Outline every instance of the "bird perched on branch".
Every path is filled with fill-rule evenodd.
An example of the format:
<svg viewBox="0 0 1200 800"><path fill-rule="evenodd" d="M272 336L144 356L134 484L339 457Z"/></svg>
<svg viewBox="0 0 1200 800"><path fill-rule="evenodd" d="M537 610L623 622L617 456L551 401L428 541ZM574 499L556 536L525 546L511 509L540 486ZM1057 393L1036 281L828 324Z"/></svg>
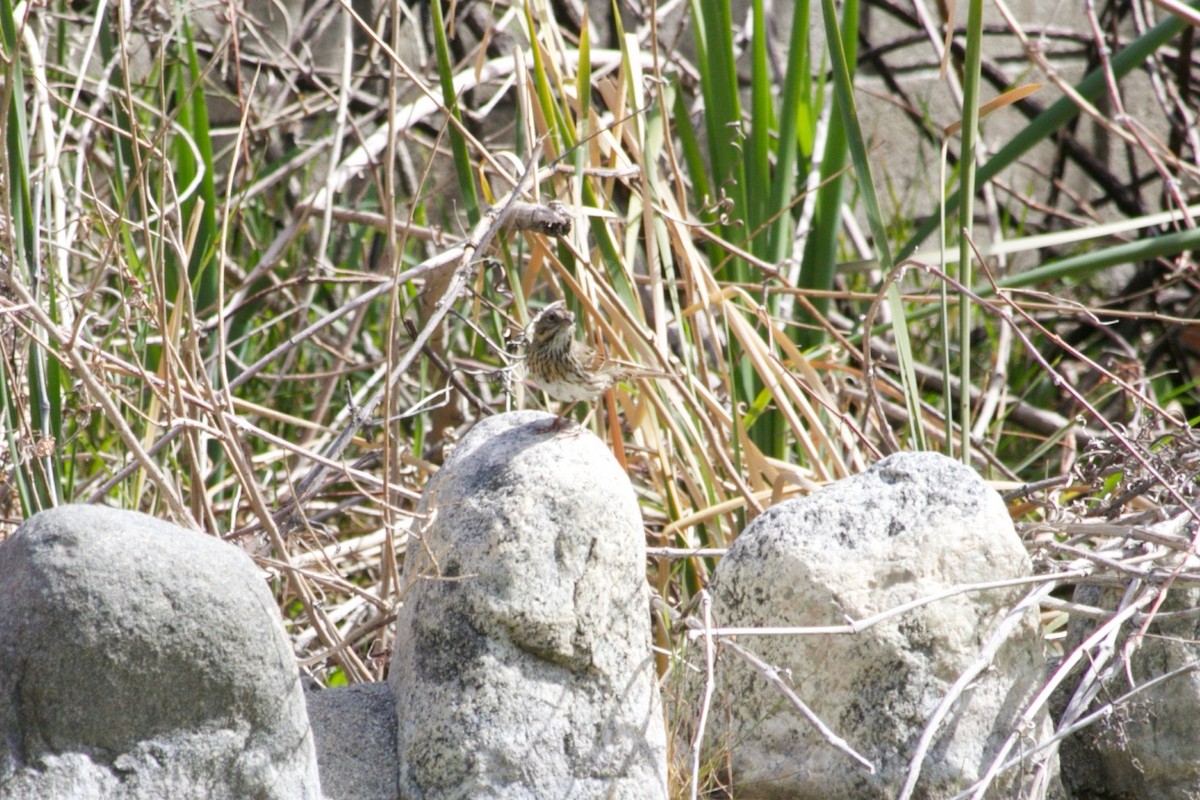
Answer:
<svg viewBox="0 0 1200 800"><path fill-rule="evenodd" d="M535 320L525 359L526 372L531 379L552 398L568 404L545 430L549 431L561 429L568 412L579 402L592 401L616 383L639 378L666 377L666 373L612 361L585 343L575 339L575 315L560 301L547 306Z"/></svg>

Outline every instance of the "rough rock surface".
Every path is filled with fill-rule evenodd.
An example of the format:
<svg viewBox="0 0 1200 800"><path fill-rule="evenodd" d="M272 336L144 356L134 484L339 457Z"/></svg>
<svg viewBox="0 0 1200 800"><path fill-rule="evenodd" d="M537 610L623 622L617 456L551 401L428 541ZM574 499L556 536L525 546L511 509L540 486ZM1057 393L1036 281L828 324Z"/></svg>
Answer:
<svg viewBox="0 0 1200 800"><path fill-rule="evenodd" d="M317 764L294 657L279 621L275 602L250 559L232 545L140 514L93 506L67 506L37 514L0 545L0 796L10 800L57 798L288 799L320 798Z"/></svg>
<svg viewBox="0 0 1200 800"><path fill-rule="evenodd" d="M395 696L388 683L365 683L306 692L307 707L315 742L322 787L327 800L394 800L398 799Z"/></svg>
<svg viewBox="0 0 1200 800"><path fill-rule="evenodd" d="M955 585L1027 576L1032 568L1000 499L973 471L937 453L908 453L890 456L863 473L808 496L774 506L749 525L717 567L713 584L713 614L720 626L832 626L864 618ZM874 775L833 747L760 674L729 654L721 659L710 743L715 754L729 748L737 797L820 798L894 798L898 794L925 723L955 680L975 659L1000 620L1027 589L1021 588L965 593L924 606L851 635L741 637L739 642L788 675L796 692L831 729L877 766ZM1045 663L1034 611L1022 619L987 671L969 687L939 730L921 771L916 797L948 797L981 776L1026 703L1045 682ZM999 779L992 796L1015 797L1014 771Z"/></svg>
<svg viewBox="0 0 1200 800"><path fill-rule="evenodd" d="M408 798L665 798L665 736L650 639L642 521L629 481L604 445L586 430L542 431L552 417L540 412L517 412L483 419L461 442L427 488L420 508L427 517L409 541L404 574L405 591L390 679L397 697L401 796Z"/></svg>
<svg viewBox="0 0 1200 800"><path fill-rule="evenodd" d="M1128 667L1114 669L1085 714L1136 689L1140 691L1106 718L1063 740L1060 752L1063 784L1074 797L1096 800L1176 800L1200 798L1200 760L1197 756L1197 744L1200 740L1200 670L1186 670L1154 685L1151 681L1200 661L1200 621L1192 611L1200 605L1200 587L1174 585L1134 650L1127 637L1142 625L1127 623L1115 639L1114 650L1130 655ZM1126 590L1079 585L1075 591L1073 601L1093 608L1117 609ZM1097 629L1097 621L1073 615L1064 649L1069 653ZM1086 661L1062 684L1064 690L1057 699L1057 715L1068 702L1066 689L1075 690L1083 670L1092 662Z"/></svg>

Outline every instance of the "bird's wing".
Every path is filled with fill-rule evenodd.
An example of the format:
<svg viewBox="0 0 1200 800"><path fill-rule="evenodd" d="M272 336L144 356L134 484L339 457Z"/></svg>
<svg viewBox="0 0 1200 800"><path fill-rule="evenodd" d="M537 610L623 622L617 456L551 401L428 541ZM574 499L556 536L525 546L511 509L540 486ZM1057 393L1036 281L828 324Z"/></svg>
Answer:
<svg viewBox="0 0 1200 800"><path fill-rule="evenodd" d="M588 345L582 345L579 354L581 363L588 372L597 372L604 368L611 362L606 356Z"/></svg>
<svg viewBox="0 0 1200 800"><path fill-rule="evenodd" d="M668 377L668 373L658 370L649 368L636 363L618 359L606 359L605 368L616 375L618 380L622 381L642 377Z"/></svg>

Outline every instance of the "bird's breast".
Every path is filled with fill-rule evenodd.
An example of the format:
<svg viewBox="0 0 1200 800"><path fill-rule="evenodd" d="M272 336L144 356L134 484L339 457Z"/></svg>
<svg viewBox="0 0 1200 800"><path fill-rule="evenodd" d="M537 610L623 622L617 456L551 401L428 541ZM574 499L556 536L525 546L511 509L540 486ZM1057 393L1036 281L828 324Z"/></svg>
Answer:
<svg viewBox="0 0 1200 800"><path fill-rule="evenodd" d="M601 392L598 388L575 382L556 380L535 379L541 389L556 400L569 403L590 401L596 398Z"/></svg>

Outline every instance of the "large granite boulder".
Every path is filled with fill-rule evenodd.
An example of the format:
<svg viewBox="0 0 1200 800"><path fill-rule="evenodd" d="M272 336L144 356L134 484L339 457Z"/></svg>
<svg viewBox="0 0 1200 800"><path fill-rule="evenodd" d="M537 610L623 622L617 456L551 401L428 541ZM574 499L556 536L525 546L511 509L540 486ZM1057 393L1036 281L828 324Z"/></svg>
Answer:
<svg viewBox="0 0 1200 800"><path fill-rule="evenodd" d="M544 431L551 418L542 412L517 412L483 419L460 443L427 488L420 509L422 520L408 540L403 595L390 680L397 697L401 796L408 798L612 798L658 800L666 797L665 734L651 646L642 522L631 484L603 443L584 430Z"/></svg>
<svg viewBox="0 0 1200 800"><path fill-rule="evenodd" d="M322 787L327 800L394 800L398 798L396 727L397 710L394 693L386 682L358 684L308 691L306 695L308 713L314 737Z"/></svg>
<svg viewBox="0 0 1200 800"><path fill-rule="evenodd" d="M36 514L0 545L0 796L9 800L115 798L134 800L292 799L321 798L315 754L294 656L279 621L276 603L250 558L230 544L140 514L93 506L68 506Z"/></svg>
<svg viewBox="0 0 1200 800"><path fill-rule="evenodd" d="M1103 649L1126 656L1127 662L1109 660L1096 686L1094 699L1083 703L1071 722L1109 706L1107 715L1063 740L1060 751L1063 783L1073 797L1091 800L1171 800L1200 797L1200 759L1196 750L1200 735L1200 619L1194 611L1200 604L1200 588L1180 582L1172 587L1135 647L1130 638L1141 633L1141 620L1128 621L1112 635L1112 642ZM1126 587L1078 586L1073 601L1085 606L1115 611L1131 598ZM1094 619L1072 614L1065 649L1069 653L1095 633L1099 623ZM1093 660L1085 658L1062 685L1055 702L1057 715L1063 713ZM1195 568L1195 556L1184 556L1178 566ZM1108 705L1123 697L1114 707Z"/></svg>
<svg viewBox="0 0 1200 800"><path fill-rule="evenodd" d="M720 663L709 753L727 753L739 798L895 798L901 789L926 722L963 671L976 662L994 630L1028 588L1014 587L961 594L911 610L854 634L740 636L739 642L788 676L798 696L840 737L877 767L874 775L831 744L756 669L726 653ZM998 495L967 467L934 453L892 455L862 474L769 509L745 529L716 569L712 589L714 618L723 627L839 626L958 585L1029 576L1032 566ZM921 768L916 798L949 797L980 778L1045 678L1045 663L1035 610L1029 610L996 654L990 668L970 684L941 725ZM1030 770L1003 772L989 796L1016 797ZM1045 735L1049 723L1043 716L1029 736Z"/></svg>

